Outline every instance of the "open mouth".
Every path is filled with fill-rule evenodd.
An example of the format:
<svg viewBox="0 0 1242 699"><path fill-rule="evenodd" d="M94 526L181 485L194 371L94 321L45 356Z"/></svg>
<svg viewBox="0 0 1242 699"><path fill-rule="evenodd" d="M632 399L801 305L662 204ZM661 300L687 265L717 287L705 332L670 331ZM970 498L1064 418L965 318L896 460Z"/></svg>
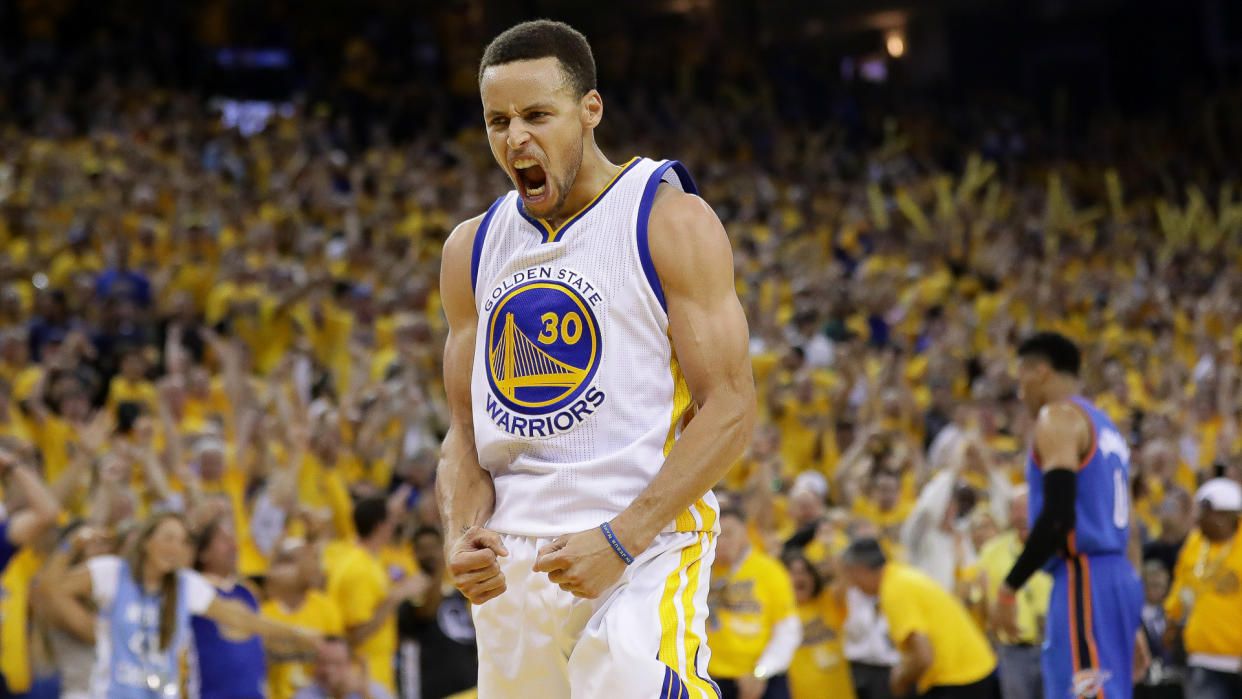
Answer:
<svg viewBox="0 0 1242 699"><path fill-rule="evenodd" d="M547 194L547 176L545 171L538 161L533 158L525 157L514 161L513 165L517 181L519 193L528 204L540 203Z"/></svg>

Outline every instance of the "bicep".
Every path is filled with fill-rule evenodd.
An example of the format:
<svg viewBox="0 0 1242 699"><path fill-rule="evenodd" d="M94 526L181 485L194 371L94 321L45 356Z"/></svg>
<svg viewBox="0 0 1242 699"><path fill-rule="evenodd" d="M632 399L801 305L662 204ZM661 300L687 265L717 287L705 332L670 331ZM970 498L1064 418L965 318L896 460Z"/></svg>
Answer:
<svg viewBox="0 0 1242 699"><path fill-rule="evenodd" d="M734 284L732 252L728 238L719 221L703 201L691 195L668 192L653 207L649 244L666 301L670 337L679 363L695 401L702 405L720 388L750 403L754 404L754 387L749 358L747 321Z"/></svg>
<svg viewBox="0 0 1242 699"><path fill-rule="evenodd" d="M478 225L478 220L471 220L460 225L445 243L441 263L441 298L449 330L444 353L444 383L454 427L469 425L471 417L470 385L478 318L470 272L473 241Z"/></svg>
<svg viewBox="0 0 1242 699"><path fill-rule="evenodd" d="M92 574L86 565L80 565L68 571L55 586L64 597L94 597L95 588L92 582Z"/></svg>

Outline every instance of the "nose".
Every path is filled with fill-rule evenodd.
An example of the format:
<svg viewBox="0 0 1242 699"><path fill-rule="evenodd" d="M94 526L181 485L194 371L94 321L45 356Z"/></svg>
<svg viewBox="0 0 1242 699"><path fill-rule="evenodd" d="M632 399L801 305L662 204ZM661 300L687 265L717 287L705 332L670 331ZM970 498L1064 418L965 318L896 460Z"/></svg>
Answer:
<svg viewBox="0 0 1242 699"><path fill-rule="evenodd" d="M506 139L508 147L515 150L521 148L527 144L530 139L530 135L522 119L516 118L510 121Z"/></svg>

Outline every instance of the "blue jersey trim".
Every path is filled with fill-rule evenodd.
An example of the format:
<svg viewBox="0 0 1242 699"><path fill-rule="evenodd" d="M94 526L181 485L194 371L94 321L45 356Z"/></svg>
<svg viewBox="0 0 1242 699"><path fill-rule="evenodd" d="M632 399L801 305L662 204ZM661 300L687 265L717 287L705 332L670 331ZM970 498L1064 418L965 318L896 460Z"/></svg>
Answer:
<svg viewBox="0 0 1242 699"><path fill-rule="evenodd" d="M477 279L478 269L485 239L490 222L494 214L498 209L501 203L507 195L501 195L489 208L476 231L473 243L471 263L471 275L472 291L477 292Z"/></svg>
<svg viewBox="0 0 1242 699"><path fill-rule="evenodd" d="M649 285L663 309L668 312L662 288L650 252L648 242L648 227L650 214L659 185L665 173L671 168L679 178L683 191L689 194L698 194L698 190L686 168L679 161L669 161L657 168L648 179L641 197L637 217L637 240L640 262Z"/></svg>
<svg viewBox="0 0 1242 699"><path fill-rule="evenodd" d="M532 216L525 210L520 194L516 199L516 204L519 214L538 230L542 238L542 243L557 242L563 239L564 235L572 225L583 217L613 188L615 184L637 164L643 158L635 157L625 163L622 167L599 193L581 209L570 217L558 227L554 228L547 222Z"/></svg>

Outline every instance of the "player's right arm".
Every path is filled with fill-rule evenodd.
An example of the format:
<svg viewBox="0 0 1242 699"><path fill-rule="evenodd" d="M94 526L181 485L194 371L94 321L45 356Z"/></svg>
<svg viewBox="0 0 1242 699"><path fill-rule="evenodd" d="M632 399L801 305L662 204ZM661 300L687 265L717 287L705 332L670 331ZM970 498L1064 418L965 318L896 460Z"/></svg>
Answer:
<svg viewBox="0 0 1242 699"><path fill-rule="evenodd" d="M481 604L504 592L506 583L496 556L508 555L497 533L483 529L494 508L495 492L490 474L480 465L474 439L473 412L470 390L478 319L471 279L471 260L474 238L482 216L461 223L444 244L441 264L441 297L449 329L444 355L444 382L450 414L450 425L443 444L436 479L436 490L446 544L446 566L457 588L474 604Z"/></svg>
<svg viewBox="0 0 1242 699"><path fill-rule="evenodd" d="M1068 401L1046 405L1039 413L1035 428L1035 449L1042 469L1044 500L1043 507L1032 526L1023 549L998 592L997 621L999 628L1017 635L1015 594L1017 590L1059 550L1064 548L1076 522L1077 474L1083 454L1090 448L1091 430L1081 410Z"/></svg>

